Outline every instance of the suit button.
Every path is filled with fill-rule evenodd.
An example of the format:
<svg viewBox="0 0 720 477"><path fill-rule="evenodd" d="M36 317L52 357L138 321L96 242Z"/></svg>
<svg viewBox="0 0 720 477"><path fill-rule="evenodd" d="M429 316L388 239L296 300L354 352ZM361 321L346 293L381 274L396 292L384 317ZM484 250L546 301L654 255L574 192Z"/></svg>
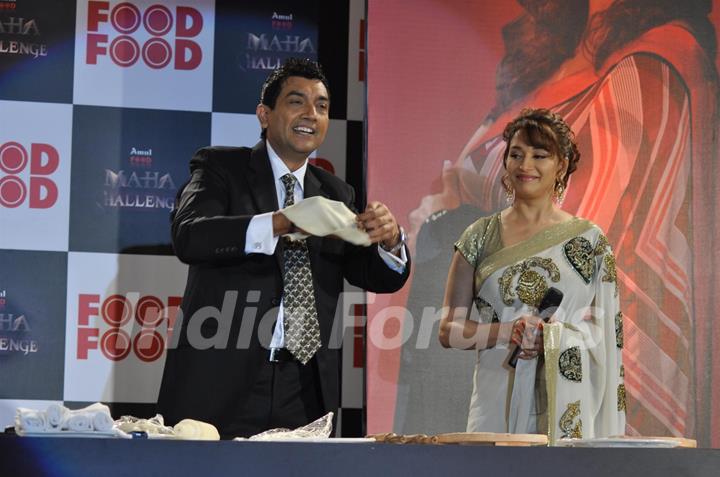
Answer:
<svg viewBox="0 0 720 477"><path fill-rule="evenodd" d="M274 306L278 306L280 304L280 300L277 298L273 298L271 301L271 305Z"/></svg>
<svg viewBox="0 0 720 477"><path fill-rule="evenodd" d="M232 247L231 248L231 252L237 252L238 248L234 246Z"/></svg>
<svg viewBox="0 0 720 477"><path fill-rule="evenodd" d="M218 248L215 249L215 254L219 254L221 250Z"/></svg>

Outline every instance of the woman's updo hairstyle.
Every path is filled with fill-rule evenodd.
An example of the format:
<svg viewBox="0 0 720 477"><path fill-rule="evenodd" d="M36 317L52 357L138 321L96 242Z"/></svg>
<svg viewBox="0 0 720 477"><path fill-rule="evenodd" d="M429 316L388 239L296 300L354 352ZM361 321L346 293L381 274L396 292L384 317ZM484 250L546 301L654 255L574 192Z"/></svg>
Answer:
<svg viewBox="0 0 720 477"><path fill-rule="evenodd" d="M521 132L528 144L535 148L541 148L546 150L560 158L566 159L568 163L567 171L560 180L561 189L566 189L569 176L577 169L577 163L581 157L576 143L574 134L563 118L547 109L540 108L536 109L526 108L521 111L520 115L507 124L503 132L503 138L506 144L502 162L506 166L511 141L517 132Z"/></svg>

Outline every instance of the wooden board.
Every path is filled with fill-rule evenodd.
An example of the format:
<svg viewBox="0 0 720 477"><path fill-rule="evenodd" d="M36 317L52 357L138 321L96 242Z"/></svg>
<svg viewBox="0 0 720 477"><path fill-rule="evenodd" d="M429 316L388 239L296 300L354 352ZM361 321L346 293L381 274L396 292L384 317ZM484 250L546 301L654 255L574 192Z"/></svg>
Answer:
<svg viewBox="0 0 720 477"><path fill-rule="evenodd" d="M458 444L481 445L506 446L547 446L548 440L547 435L535 434L519 434L482 432L466 433L451 433L439 434L436 436L439 444Z"/></svg>

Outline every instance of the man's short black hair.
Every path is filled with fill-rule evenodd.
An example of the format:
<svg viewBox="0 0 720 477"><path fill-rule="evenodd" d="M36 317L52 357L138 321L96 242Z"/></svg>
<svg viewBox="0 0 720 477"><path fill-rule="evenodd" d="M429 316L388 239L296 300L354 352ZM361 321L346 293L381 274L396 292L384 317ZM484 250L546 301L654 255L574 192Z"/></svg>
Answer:
<svg viewBox="0 0 720 477"><path fill-rule="evenodd" d="M289 77L296 76L308 79L315 79L321 81L324 85L329 94L329 85L320 65L316 62L308 59L290 57L284 63L273 71L264 82L261 92L260 102L274 110L277 99L285 82Z"/></svg>

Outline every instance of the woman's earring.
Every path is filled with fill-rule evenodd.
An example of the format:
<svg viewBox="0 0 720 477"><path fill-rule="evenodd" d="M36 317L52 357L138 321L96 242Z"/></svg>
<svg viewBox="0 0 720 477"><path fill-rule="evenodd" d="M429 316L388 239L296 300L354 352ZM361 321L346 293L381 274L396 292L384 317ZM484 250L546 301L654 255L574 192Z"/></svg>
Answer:
<svg viewBox="0 0 720 477"><path fill-rule="evenodd" d="M514 188L510 185L508 175L506 174L502 177L501 182L505 192L506 200L509 205L513 205L515 198L515 193Z"/></svg>
<svg viewBox="0 0 720 477"><path fill-rule="evenodd" d="M556 178L556 181L553 193L553 199L560 207L565 199L564 198L566 190L561 180Z"/></svg>

